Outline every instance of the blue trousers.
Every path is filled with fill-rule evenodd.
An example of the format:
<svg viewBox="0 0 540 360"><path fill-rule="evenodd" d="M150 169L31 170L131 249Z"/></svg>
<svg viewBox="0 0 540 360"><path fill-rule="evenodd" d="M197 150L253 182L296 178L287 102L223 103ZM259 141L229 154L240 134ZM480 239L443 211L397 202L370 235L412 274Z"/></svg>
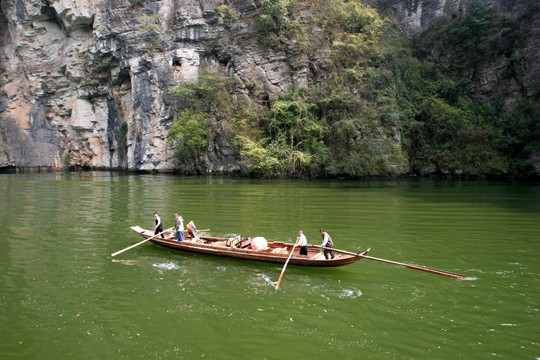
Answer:
<svg viewBox="0 0 540 360"><path fill-rule="evenodd" d="M177 239L180 243L181 242L184 240L183 237L183 230L181 230L177 232Z"/></svg>

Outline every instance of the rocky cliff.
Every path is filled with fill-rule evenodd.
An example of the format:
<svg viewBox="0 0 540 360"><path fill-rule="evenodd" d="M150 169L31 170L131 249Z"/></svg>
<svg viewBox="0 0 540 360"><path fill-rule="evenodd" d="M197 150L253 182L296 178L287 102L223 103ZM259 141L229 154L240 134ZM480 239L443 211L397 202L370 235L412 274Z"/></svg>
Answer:
<svg viewBox="0 0 540 360"><path fill-rule="evenodd" d="M195 81L203 68L219 69L246 86L255 82L265 99L312 81L320 70L300 55L293 56L250 40L252 25L261 3L253 0L161 0L2 0L0 16L0 167L47 167L118 168L134 170L174 170L178 165L168 140L170 128L175 114L168 98L170 89L183 82ZM464 0L374 0L373 4L389 14L404 33L410 35L422 30L435 19L462 11L468 2ZM237 170L236 155L226 136L215 139L206 156L206 168L210 171L229 172ZM525 55L529 74L538 74L540 16L535 14ZM511 0L485 0L491 5L522 15ZM537 91L538 79L536 75L527 78L523 85L532 92ZM488 81L497 75L497 71L487 71L485 76Z"/></svg>
<svg viewBox="0 0 540 360"><path fill-rule="evenodd" d="M0 15L2 76L1 81L0 166L35 167L64 167L121 168L144 170L170 169L174 167L174 156L167 144L168 130L172 121L170 110L165 100L169 88L181 82L195 80L203 63L213 67L230 68L231 57L203 59L206 43L211 40L225 42L230 33L216 15L216 1L178 0L155 1L89 0L71 1L19 0L3 1ZM270 60L252 52L249 60L257 63L252 66L237 60L237 72L242 73L247 67L255 74L265 74ZM276 91L291 85L290 76L278 74L270 68L268 87ZM247 0L232 4L241 19L257 10L255 4ZM233 31L238 34L244 31L242 21L238 21Z"/></svg>
<svg viewBox="0 0 540 360"><path fill-rule="evenodd" d="M464 13L469 5L473 0L367 0L371 4L390 17L403 34L410 37L425 30L437 20L444 18L453 18ZM481 0L487 7L498 9L512 18L526 24L524 30L527 43L520 53L525 62L526 75L523 79L523 85L529 95L538 92L538 85L540 81L540 8L535 4L535 0ZM504 59L492 59L494 62L487 62L479 75L481 79L479 85L487 90L492 91L501 87L516 86L513 84L501 84L499 80L503 78L501 74L503 67L501 63Z"/></svg>

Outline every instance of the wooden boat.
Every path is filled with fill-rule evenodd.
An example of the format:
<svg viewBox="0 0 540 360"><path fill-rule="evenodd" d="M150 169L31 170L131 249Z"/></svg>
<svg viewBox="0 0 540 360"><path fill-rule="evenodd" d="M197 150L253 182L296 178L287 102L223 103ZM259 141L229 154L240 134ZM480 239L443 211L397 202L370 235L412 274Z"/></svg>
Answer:
<svg viewBox="0 0 540 360"><path fill-rule="evenodd" d="M178 242L174 237L174 233L168 232L164 232L164 238L159 237L153 237L154 231L144 229L138 226L135 226L130 228L140 234L143 238L148 239L155 244L173 249L239 259L279 263L284 264L289 256L291 250L295 244L280 242L268 242L267 248L263 250L256 250L250 248L249 240L240 241L240 239L232 240L228 238L205 236L198 236L194 238L188 237L184 242ZM296 247L289 261L289 264L304 266L333 267L345 265L353 263L363 258L353 253L346 254L342 253L335 253L335 258L326 260L321 250L315 247L308 246L308 256L299 254L300 248ZM365 255L367 251L360 254Z"/></svg>

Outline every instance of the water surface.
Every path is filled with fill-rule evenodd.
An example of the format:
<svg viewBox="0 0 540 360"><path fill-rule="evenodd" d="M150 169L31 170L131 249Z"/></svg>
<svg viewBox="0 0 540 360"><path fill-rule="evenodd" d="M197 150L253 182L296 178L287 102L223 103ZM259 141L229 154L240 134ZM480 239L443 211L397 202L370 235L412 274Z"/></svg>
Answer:
<svg viewBox="0 0 540 360"><path fill-rule="evenodd" d="M105 172L62 173L0 174L0 278L0 356L4 359L106 359L122 358L161 359L328 359L345 358L380 359L540 359L540 224L540 186L503 182L414 180L350 181L251 180L214 177L179 177L168 175L130 175ZM324 227L332 236L337 248L353 251L370 247L372 256L433 267L468 275L468 280L457 280L369 260L338 268L310 268L289 266L278 291L273 288L282 268L279 264L259 263L172 251L148 243L112 258L110 254L141 240L129 226L153 227L153 211L160 211L166 228L172 226L175 210L216 236L265 236L268 240L291 241L302 228L310 243L320 244L319 228Z"/></svg>

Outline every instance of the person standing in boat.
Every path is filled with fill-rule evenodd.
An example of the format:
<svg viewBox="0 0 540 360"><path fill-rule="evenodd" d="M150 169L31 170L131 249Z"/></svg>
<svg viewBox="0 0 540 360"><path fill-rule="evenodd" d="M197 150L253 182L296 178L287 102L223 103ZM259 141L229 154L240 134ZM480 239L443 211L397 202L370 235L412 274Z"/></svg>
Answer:
<svg viewBox="0 0 540 360"><path fill-rule="evenodd" d="M308 255L307 248L307 239L302 230L299 230L298 233L299 236L297 238L297 244L300 248L300 255Z"/></svg>
<svg viewBox="0 0 540 360"><path fill-rule="evenodd" d="M182 216L179 215L178 212L175 212L174 217L175 215L175 222L176 236L178 241L180 242L184 241L184 225Z"/></svg>
<svg viewBox="0 0 540 360"><path fill-rule="evenodd" d="M334 253L332 250L328 250L333 248L334 244L330 236L325 230L321 228L320 231L323 241L321 245L323 247L324 247L328 248L324 250L324 254L326 259L328 260L330 255L331 259L334 259Z"/></svg>
<svg viewBox="0 0 540 360"><path fill-rule="evenodd" d="M159 212L154 212L155 222L155 230L154 235L161 233L161 238L164 238L163 231L163 225L160 217L158 213Z"/></svg>

